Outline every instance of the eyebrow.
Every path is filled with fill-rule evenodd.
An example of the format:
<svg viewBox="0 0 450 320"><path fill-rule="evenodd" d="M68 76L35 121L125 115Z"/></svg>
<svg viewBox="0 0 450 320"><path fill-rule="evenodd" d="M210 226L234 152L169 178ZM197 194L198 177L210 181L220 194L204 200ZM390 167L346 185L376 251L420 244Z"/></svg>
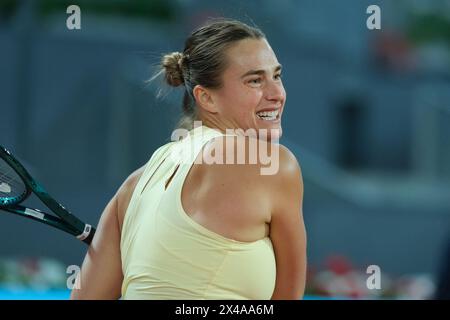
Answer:
<svg viewBox="0 0 450 320"><path fill-rule="evenodd" d="M241 76L241 78L244 78L250 75L261 75L265 73L266 71L262 69L258 69L260 70L250 70ZM282 65L280 64L274 68L274 72L280 71L282 69Z"/></svg>

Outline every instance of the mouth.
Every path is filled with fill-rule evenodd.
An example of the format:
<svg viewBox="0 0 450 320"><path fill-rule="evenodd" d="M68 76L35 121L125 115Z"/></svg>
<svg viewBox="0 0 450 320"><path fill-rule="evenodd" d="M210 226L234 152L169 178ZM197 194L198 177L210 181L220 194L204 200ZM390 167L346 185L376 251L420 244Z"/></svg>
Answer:
<svg viewBox="0 0 450 320"><path fill-rule="evenodd" d="M256 113L256 114L261 120L266 121L278 121L280 118L280 110L282 109L275 109L277 110L267 111L261 111Z"/></svg>

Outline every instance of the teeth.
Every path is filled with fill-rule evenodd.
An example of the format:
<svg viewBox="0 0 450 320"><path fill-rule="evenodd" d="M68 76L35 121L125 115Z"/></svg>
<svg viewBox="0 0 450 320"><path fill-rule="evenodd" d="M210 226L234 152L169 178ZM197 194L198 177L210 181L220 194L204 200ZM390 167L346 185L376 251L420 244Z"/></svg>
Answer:
<svg viewBox="0 0 450 320"><path fill-rule="evenodd" d="M279 113L279 111L277 110L275 111L266 111L258 112L257 114L261 119L266 120L275 120L277 117Z"/></svg>
<svg viewBox="0 0 450 320"><path fill-rule="evenodd" d="M270 117L274 116L276 117L278 115L279 111L264 111L256 113L260 116L272 116Z"/></svg>

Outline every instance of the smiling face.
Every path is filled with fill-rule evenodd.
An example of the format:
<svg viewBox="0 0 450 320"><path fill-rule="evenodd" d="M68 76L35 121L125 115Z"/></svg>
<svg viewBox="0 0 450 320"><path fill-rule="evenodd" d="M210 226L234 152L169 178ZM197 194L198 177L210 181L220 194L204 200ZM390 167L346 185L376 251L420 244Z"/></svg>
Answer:
<svg viewBox="0 0 450 320"><path fill-rule="evenodd" d="M218 89L209 90L214 112L208 112L204 115L206 122L211 122L217 127L223 129L256 129L257 133L261 129L266 129L269 137L272 129L277 130L277 134L271 138L278 138L282 135L281 118L286 98L286 94L281 79L281 67L272 49L266 39L245 39L237 42L227 49L225 55L227 66L222 76L222 86Z"/></svg>

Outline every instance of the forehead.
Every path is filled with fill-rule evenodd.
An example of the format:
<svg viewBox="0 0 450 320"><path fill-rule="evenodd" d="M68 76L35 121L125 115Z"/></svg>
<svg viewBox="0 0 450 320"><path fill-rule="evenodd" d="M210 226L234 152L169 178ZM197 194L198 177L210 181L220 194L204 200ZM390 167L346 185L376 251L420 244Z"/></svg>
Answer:
<svg viewBox="0 0 450 320"><path fill-rule="evenodd" d="M225 73L232 74L236 74L240 75L251 69L257 70L262 69L272 70L279 64L275 54L266 39L245 39L239 41L228 49L226 52L227 64L227 69Z"/></svg>

